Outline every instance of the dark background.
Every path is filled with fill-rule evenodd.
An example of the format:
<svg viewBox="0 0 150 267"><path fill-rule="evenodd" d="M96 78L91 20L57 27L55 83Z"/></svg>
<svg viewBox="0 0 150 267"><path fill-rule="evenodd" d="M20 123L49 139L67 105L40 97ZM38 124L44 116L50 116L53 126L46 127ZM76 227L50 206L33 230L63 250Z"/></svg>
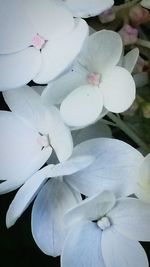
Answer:
<svg viewBox="0 0 150 267"><path fill-rule="evenodd" d="M40 250L36 245L32 237L30 224L31 220L31 213L32 203L30 206L24 213L14 226L9 229L6 228L5 223L5 218L8 207L14 197L16 192L13 192L8 194L2 195L0 197L0 256L1 266L22 267L28 267L36 265L41 267L56 266L60 267L60 261L59 257L55 258L47 256L43 253ZM145 249L150 261L150 247L149 243L142 243ZM4 102L1 93L0 96L0 109L4 109L7 110L8 108ZM127 137L123 136L117 138L123 138L122 140L128 141ZM115 1L117 4L125 2L120 0L121 1ZM128 142L131 143L131 140ZM9 162L8 167L9 169Z"/></svg>

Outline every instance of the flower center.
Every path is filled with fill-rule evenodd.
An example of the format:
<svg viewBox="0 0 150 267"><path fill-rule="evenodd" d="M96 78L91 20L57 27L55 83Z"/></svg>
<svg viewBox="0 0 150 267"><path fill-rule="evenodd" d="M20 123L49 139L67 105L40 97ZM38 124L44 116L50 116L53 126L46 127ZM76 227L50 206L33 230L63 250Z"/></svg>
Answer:
<svg viewBox="0 0 150 267"><path fill-rule="evenodd" d="M100 84L101 80L101 74L95 73L90 73L87 75L87 79L88 83L93 85L98 86Z"/></svg>
<svg viewBox="0 0 150 267"><path fill-rule="evenodd" d="M111 224L109 218L107 217L102 217L101 219L97 221L97 223L98 227L102 230L106 230L105 229L110 227Z"/></svg>
<svg viewBox="0 0 150 267"><path fill-rule="evenodd" d="M48 135L41 135L41 133L37 139L37 143L42 147L42 149L46 147L50 146L50 143Z"/></svg>
<svg viewBox="0 0 150 267"><path fill-rule="evenodd" d="M42 48L44 45L46 41L45 39L38 34L37 34L33 37L32 42L32 44L35 48L39 50L42 49Z"/></svg>

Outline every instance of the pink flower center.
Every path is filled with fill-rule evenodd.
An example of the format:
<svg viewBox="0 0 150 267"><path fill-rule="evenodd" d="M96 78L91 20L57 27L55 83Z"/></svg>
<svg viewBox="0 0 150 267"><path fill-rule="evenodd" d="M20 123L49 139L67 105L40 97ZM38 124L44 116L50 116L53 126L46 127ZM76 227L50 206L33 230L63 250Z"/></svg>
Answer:
<svg viewBox="0 0 150 267"><path fill-rule="evenodd" d="M101 75L97 73L91 73L87 75L87 79L88 83L93 85L98 86L100 84L101 80Z"/></svg>
<svg viewBox="0 0 150 267"><path fill-rule="evenodd" d="M48 136L44 135L39 135L39 137L37 139L37 143L43 148L50 146L50 144Z"/></svg>
<svg viewBox="0 0 150 267"><path fill-rule="evenodd" d="M32 42L33 46L39 50L42 48L46 41L45 40L45 39L38 34L37 34L33 37Z"/></svg>

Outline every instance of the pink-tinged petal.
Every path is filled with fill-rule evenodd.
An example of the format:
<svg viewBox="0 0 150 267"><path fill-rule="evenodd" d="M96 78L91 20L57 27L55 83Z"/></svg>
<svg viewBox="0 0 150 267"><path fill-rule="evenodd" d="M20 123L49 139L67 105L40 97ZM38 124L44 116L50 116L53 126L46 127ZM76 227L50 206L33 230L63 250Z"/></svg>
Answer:
<svg viewBox="0 0 150 267"><path fill-rule="evenodd" d="M44 148L40 145L38 141L40 136L37 131L32 128L17 116L10 112L2 111L0 113L0 123L1 127L0 136L0 176L2 180L9 180L13 181L18 179L19 180L24 181L28 178L44 164L51 154L52 150L51 147ZM2 185L3 188L3 184Z"/></svg>
<svg viewBox="0 0 150 267"><path fill-rule="evenodd" d="M6 90L11 89L22 86L32 80L38 72L40 68L41 62L41 56L40 51L39 51L32 47L30 47L20 52L7 55L1 55L0 58L0 74L1 72L0 81L0 91L4 91Z"/></svg>
<svg viewBox="0 0 150 267"><path fill-rule="evenodd" d="M106 267L104 263L104 262L101 251L101 237L102 233L95 223L85 221L84 223L81 223L74 226L69 233L65 241L61 257L61 266L64 267L96 267Z"/></svg>
<svg viewBox="0 0 150 267"><path fill-rule="evenodd" d="M94 73L101 74L105 72L107 70L115 66L119 61L122 51L122 42L121 38L118 33L108 30L102 30L92 34L87 40L87 41L79 56L79 61L82 65L86 67L90 73Z"/></svg>
<svg viewBox="0 0 150 267"><path fill-rule="evenodd" d="M103 75L103 80L100 85L99 88L102 92L104 99L104 105L107 110L113 112L119 113L124 111L128 109L134 101L136 93L136 89L134 80L130 73L125 69L119 66L115 67L111 70Z"/></svg>
<svg viewBox="0 0 150 267"><path fill-rule="evenodd" d="M84 41L88 34L88 28L87 24L84 20L80 19L82 20L76 20L74 29L70 32L62 37L60 37L54 40L48 41L45 46L41 51L42 55L42 63L40 71L36 77L35 76L34 80L36 83L47 83L58 76L60 74L66 69L67 69L76 57L80 51L83 45Z"/></svg>
<svg viewBox="0 0 150 267"><path fill-rule="evenodd" d="M52 179L47 182L38 195L34 203L32 211L32 219L31 223L32 229L32 233L36 243L43 252L48 255L55 256L53 257L60 255L62 250L63 245L66 234L66 225L64 219L64 214L71 208L81 201L81 197L79 193L69 188L67 184L62 181L58 179Z"/></svg>
<svg viewBox="0 0 150 267"><path fill-rule="evenodd" d="M150 233L149 229L150 215L150 205L141 201L138 199L129 197L129 198L122 199L118 200L115 206L112 210L108 212L108 216L110 219L115 229L124 236L128 238L133 240L144 241L150 241Z"/></svg>
<svg viewBox="0 0 150 267"><path fill-rule="evenodd" d="M31 45L31 41L33 37L36 33L36 29L34 29L32 22L32 21L29 16L26 1L15 0L11 1L7 0L3 1L4 0L0 0L0 50L0 54L4 54L17 52L22 50L26 48Z"/></svg>
<svg viewBox="0 0 150 267"><path fill-rule="evenodd" d="M37 33L41 36L46 40L50 40L50 41L54 39L64 35L72 30L74 26L74 21L71 12L60 3L54 0L46 0L42 1L32 0L26 0L26 4L28 8L28 14L34 25Z"/></svg>
<svg viewBox="0 0 150 267"><path fill-rule="evenodd" d="M134 267L132 266L141 267L147 267L149 266L147 257L145 252L143 248L140 244L139 242L132 240L129 239L120 234L111 226L111 227L103 231L101 241L102 253L105 264L108 267Z"/></svg>
<svg viewBox="0 0 150 267"><path fill-rule="evenodd" d="M104 0L106 1L100 0L86 0L86 2L83 0L75 0L77 1L71 0L62 0L63 3L68 7L75 17L81 17L85 18L98 15L104 11L108 9L113 6L114 2L113 0Z"/></svg>
<svg viewBox="0 0 150 267"><path fill-rule="evenodd" d="M70 126L80 127L81 126L86 126L90 124L90 123L94 123L99 116L102 110L103 106L103 98L101 92L98 87L90 85L86 85L77 88L65 98L60 107L60 112L65 123L69 125Z"/></svg>

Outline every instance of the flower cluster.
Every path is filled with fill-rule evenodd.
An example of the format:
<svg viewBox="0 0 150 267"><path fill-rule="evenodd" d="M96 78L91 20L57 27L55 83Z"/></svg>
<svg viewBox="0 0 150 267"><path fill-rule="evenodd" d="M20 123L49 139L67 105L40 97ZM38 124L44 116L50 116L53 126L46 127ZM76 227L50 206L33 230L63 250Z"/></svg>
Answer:
<svg viewBox="0 0 150 267"><path fill-rule="evenodd" d="M82 1L66 0L24 1L19 0L9 1L1 1L0 18L0 31L1 35L0 50L0 87L5 101L11 111L0 110L0 195L18 189L16 194L8 209L6 216L6 224L8 228L14 225L33 200L31 220L32 235L37 245L45 254L56 257L61 255L61 267L128 267L148 267L148 262L146 253L138 241L150 241L150 153L146 156L125 142L113 138L111 130L102 118L110 112L119 113L126 111L132 104L136 95L136 87L132 72L139 57L139 51L137 47L125 54L122 40L118 32L110 30L102 30L89 34L89 28L87 23L83 18L100 14L113 6L113 0L91 0ZM48 85L29 86L30 81Z"/></svg>

